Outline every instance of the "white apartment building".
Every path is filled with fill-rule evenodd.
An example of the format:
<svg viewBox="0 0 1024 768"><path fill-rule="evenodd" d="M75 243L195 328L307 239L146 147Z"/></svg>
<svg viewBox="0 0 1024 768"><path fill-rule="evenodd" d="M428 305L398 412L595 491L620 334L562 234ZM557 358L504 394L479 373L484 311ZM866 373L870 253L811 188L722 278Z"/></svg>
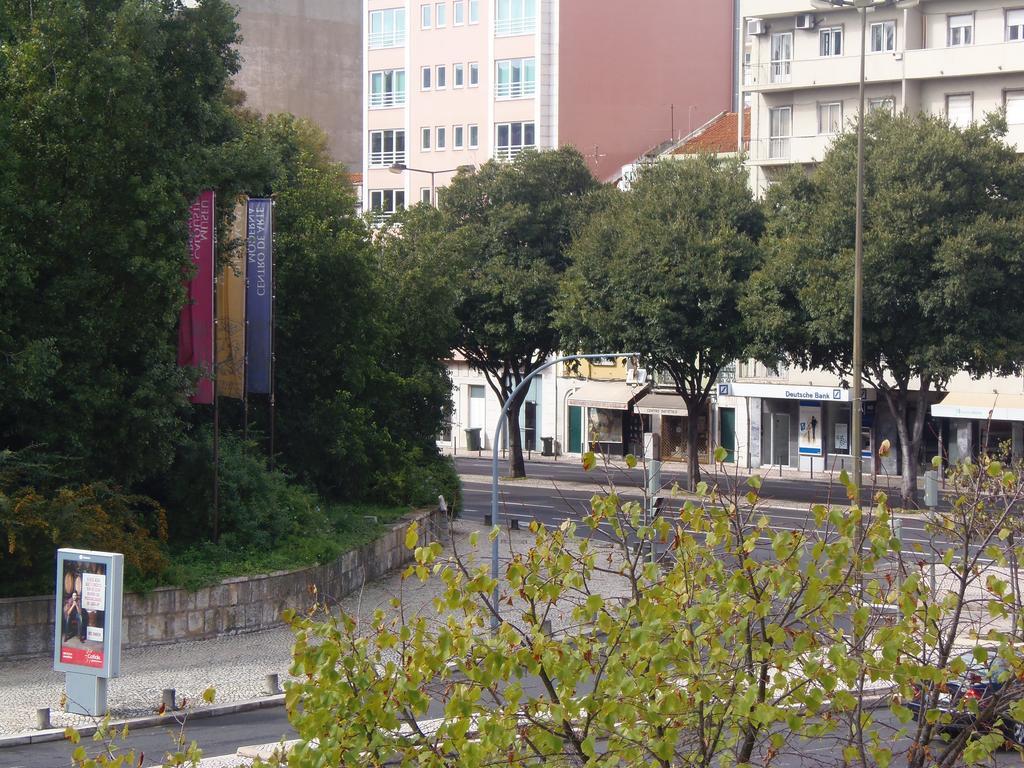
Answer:
<svg viewBox="0 0 1024 768"><path fill-rule="evenodd" d="M1024 4L1016 0L923 0L911 7L881 9L867 14L866 93L868 109L881 108L946 115L957 124L967 124L1005 106L1009 124L1008 140L1024 152ZM742 0L741 13L751 35L744 89L749 94L752 107L749 158L755 190L763 191L780 169L793 164L811 165L821 159L836 133L856 117L861 38L859 13L853 9L818 9L808 0Z"/></svg>
<svg viewBox="0 0 1024 768"><path fill-rule="evenodd" d="M615 177L622 165L656 144L700 124L729 107L733 99L734 15L733 2L682 2L678 0L645 0L643 12L618 0L364 0L363 206L386 215L404 206L429 200L463 166L479 166L493 158L509 160L524 148L550 149L569 144L577 147L598 179ZM684 31L688 44L679 44Z"/></svg>
<svg viewBox="0 0 1024 768"><path fill-rule="evenodd" d="M867 107L944 115L964 126L995 110L1005 107L1010 131L1005 139L1024 153L1024 3L1019 0L922 0L914 6L884 8L867 14L866 83ZM817 8L808 0L742 0L740 16L748 35L742 91L750 106L749 126L739 125L739 135L749 129L749 163L754 191L761 194L783 169L795 165L811 167L823 157L834 137L856 119L861 43L859 14L855 9ZM850 383L821 371L771 370L753 361L740 361L734 381L719 384L715 418L717 442L735 445L736 461L746 467L785 467L814 472L850 468L859 442L866 471L898 473L902 458L896 451L880 461L875 450L884 438L898 445L895 422L880 394L866 387L862 437L850 435ZM931 395L923 448L925 461L938 453L954 460L1003 442L1011 444L1015 457L1024 456L1024 382L1019 378L987 378L977 382L962 373L949 383L947 392Z"/></svg>

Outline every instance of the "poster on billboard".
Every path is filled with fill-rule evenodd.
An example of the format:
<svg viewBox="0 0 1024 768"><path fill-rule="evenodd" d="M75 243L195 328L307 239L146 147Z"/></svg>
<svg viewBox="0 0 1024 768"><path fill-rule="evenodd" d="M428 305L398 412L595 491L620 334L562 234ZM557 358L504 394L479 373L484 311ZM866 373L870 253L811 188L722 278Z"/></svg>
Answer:
<svg viewBox="0 0 1024 768"><path fill-rule="evenodd" d="M803 455L818 456L822 455L821 422L821 416L822 410L820 405L806 404L801 402L799 409L799 453Z"/></svg>
<svg viewBox="0 0 1024 768"><path fill-rule="evenodd" d="M121 636L121 614L123 587L123 558L122 554L72 549L58 549L55 618L54 670L72 672L106 678L115 677L119 674Z"/></svg>

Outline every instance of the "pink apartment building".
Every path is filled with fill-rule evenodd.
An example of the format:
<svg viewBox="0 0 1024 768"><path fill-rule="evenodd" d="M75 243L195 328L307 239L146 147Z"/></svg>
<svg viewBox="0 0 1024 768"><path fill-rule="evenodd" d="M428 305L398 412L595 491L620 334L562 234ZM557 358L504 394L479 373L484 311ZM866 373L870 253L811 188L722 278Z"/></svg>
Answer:
<svg viewBox="0 0 1024 768"><path fill-rule="evenodd" d="M363 205L386 214L406 205L431 200L432 191L445 185L461 165L478 166L492 158L509 159L525 147L548 149L569 144L578 148L599 180L615 178L624 164L667 139L681 137L732 105L734 90L734 2L728 0L376 0L364 0Z"/></svg>

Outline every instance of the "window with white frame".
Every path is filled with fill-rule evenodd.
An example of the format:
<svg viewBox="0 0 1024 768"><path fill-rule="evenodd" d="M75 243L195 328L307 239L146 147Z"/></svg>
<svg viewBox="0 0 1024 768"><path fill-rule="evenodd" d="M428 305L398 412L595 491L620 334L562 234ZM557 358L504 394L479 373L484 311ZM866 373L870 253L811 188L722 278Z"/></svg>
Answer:
<svg viewBox="0 0 1024 768"><path fill-rule="evenodd" d="M973 93L965 93L963 94L951 94L946 96L946 116L950 123L961 128L969 127L973 121Z"/></svg>
<svg viewBox="0 0 1024 768"><path fill-rule="evenodd" d="M437 65L436 70L435 89L442 89L446 88L446 65Z"/></svg>
<svg viewBox="0 0 1024 768"><path fill-rule="evenodd" d="M495 35L499 37L508 36L531 34L535 31L536 13L536 0L495 0Z"/></svg>
<svg viewBox="0 0 1024 768"><path fill-rule="evenodd" d="M430 3L420 5L421 15L421 29L430 29L432 26L432 7Z"/></svg>
<svg viewBox="0 0 1024 768"><path fill-rule="evenodd" d="M476 62L471 62L468 64L469 74L469 87L479 86L479 64Z"/></svg>
<svg viewBox="0 0 1024 768"><path fill-rule="evenodd" d="M423 127L421 130L421 151L430 151L431 147L432 130L428 127Z"/></svg>
<svg viewBox="0 0 1024 768"><path fill-rule="evenodd" d="M436 127L436 135L435 150L444 150L447 148L447 144L446 140L447 136L445 127L441 126Z"/></svg>
<svg viewBox="0 0 1024 768"><path fill-rule="evenodd" d="M464 148L464 126L460 125L453 125L453 149L460 150Z"/></svg>
<svg viewBox="0 0 1024 768"><path fill-rule="evenodd" d="M1006 41L1024 41L1024 8L1019 9L1006 10Z"/></svg>
<svg viewBox="0 0 1024 768"><path fill-rule="evenodd" d="M384 216L388 216L393 214L405 207L405 192L401 189L382 189L378 190L370 190L370 207L377 215Z"/></svg>
<svg viewBox="0 0 1024 768"><path fill-rule="evenodd" d="M793 32L788 32L772 33L770 47L770 83L790 83L793 52Z"/></svg>
<svg viewBox="0 0 1024 768"><path fill-rule="evenodd" d="M769 109L769 159L784 159L790 157L790 142L792 135L792 106L787 106Z"/></svg>
<svg viewBox="0 0 1024 768"><path fill-rule="evenodd" d="M841 101L818 103L818 133L822 135L828 135L837 134L842 131L843 121L843 106Z"/></svg>
<svg viewBox="0 0 1024 768"><path fill-rule="evenodd" d="M1006 119L1008 124L1024 124L1024 89L1019 90L1007 90L1004 94L1004 101L1006 112Z"/></svg>
<svg viewBox="0 0 1024 768"><path fill-rule="evenodd" d="M468 18L469 24L475 24L479 23L480 16L479 15L479 0L468 0Z"/></svg>
<svg viewBox="0 0 1024 768"><path fill-rule="evenodd" d="M819 30L819 55L823 57L834 56L841 56L843 52L843 27L832 27Z"/></svg>
<svg viewBox="0 0 1024 768"><path fill-rule="evenodd" d="M474 124L467 125L468 137L468 147L471 149L476 149L479 145L479 132L478 125Z"/></svg>
<svg viewBox="0 0 1024 768"><path fill-rule="evenodd" d="M370 12L369 19L368 48L375 49L404 46L406 39L406 13L404 8L389 8Z"/></svg>
<svg viewBox="0 0 1024 768"><path fill-rule="evenodd" d="M896 20L888 20L884 21L871 23L869 30L869 51L873 53L888 52L894 52L896 49Z"/></svg>
<svg viewBox="0 0 1024 768"><path fill-rule="evenodd" d="M535 147L535 123L531 122L518 122L500 123L495 126L495 156L499 159L510 160L526 148Z"/></svg>
<svg viewBox="0 0 1024 768"><path fill-rule="evenodd" d="M432 203L432 193L430 187L424 187L420 189L420 202L429 205Z"/></svg>
<svg viewBox="0 0 1024 768"><path fill-rule="evenodd" d="M461 88L465 85L464 64L460 63L453 63L453 88Z"/></svg>
<svg viewBox="0 0 1024 768"><path fill-rule="evenodd" d="M887 112L891 115L895 115L895 101L894 97L881 97L877 98L872 98L868 100L868 107L869 111L875 111L879 110Z"/></svg>
<svg viewBox="0 0 1024 768"><path fill-rule="evenodd" d="M370 147L368 161L370 167L389 167L397 163L406 163L405 133L403 129L387 130L377 130L369 132Z"/></svg>
<svg viewBox="0 0 1024 768"><path fill-rule="evenodd" d="M497 99L513 99L531 96L535 93L536 85L535 58L529 58L500 60L496 62L496 72L495 95Z"/></svg>
<svg viewBox="0 0 1024 768"><path fill-rule="evenodd" d="M405 69L394 69L370 72L370 87L369 108L390 108L404 105L406 101Z"/></svg>
<svg viewBox="0 0 1024 768"><path fill-rule="evenodd" d="M464 0L454 0L453 5L453 25L457 26L465 24L465 9Z"/></svg>
<svg viewBox="0 0 1024 768"><path fill-rule="evenodd" d="M974 40L974 14L960 14L958 15L952 15L947 18L947 45L951 47L964 46L973 44Z"/></svg>
<svg viewBox="0 0 1024 768"><path fill-rule="evenodd" d="M447 26L447 6L445 2L435 3L435 27L439 28Z"/></svg>
<svg viewBox="0 0 1024 768"><path fill-rule="evenodd" d="M421 68L421 90L430 90L432 81L432 67L426 66Z"/></svg>

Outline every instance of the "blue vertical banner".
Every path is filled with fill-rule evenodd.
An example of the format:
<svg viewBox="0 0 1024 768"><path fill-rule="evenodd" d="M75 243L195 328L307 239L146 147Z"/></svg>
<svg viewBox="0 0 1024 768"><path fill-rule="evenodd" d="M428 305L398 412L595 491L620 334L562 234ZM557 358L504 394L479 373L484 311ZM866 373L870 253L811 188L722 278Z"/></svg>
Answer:
<svg viewBox="0 0 1024 768"><path fill-rule="evenodd" d="M272 201L268 198L250 198L247 207L246 250L246 393L270 394L272 390L272 336L273 306Z"/></svg>

